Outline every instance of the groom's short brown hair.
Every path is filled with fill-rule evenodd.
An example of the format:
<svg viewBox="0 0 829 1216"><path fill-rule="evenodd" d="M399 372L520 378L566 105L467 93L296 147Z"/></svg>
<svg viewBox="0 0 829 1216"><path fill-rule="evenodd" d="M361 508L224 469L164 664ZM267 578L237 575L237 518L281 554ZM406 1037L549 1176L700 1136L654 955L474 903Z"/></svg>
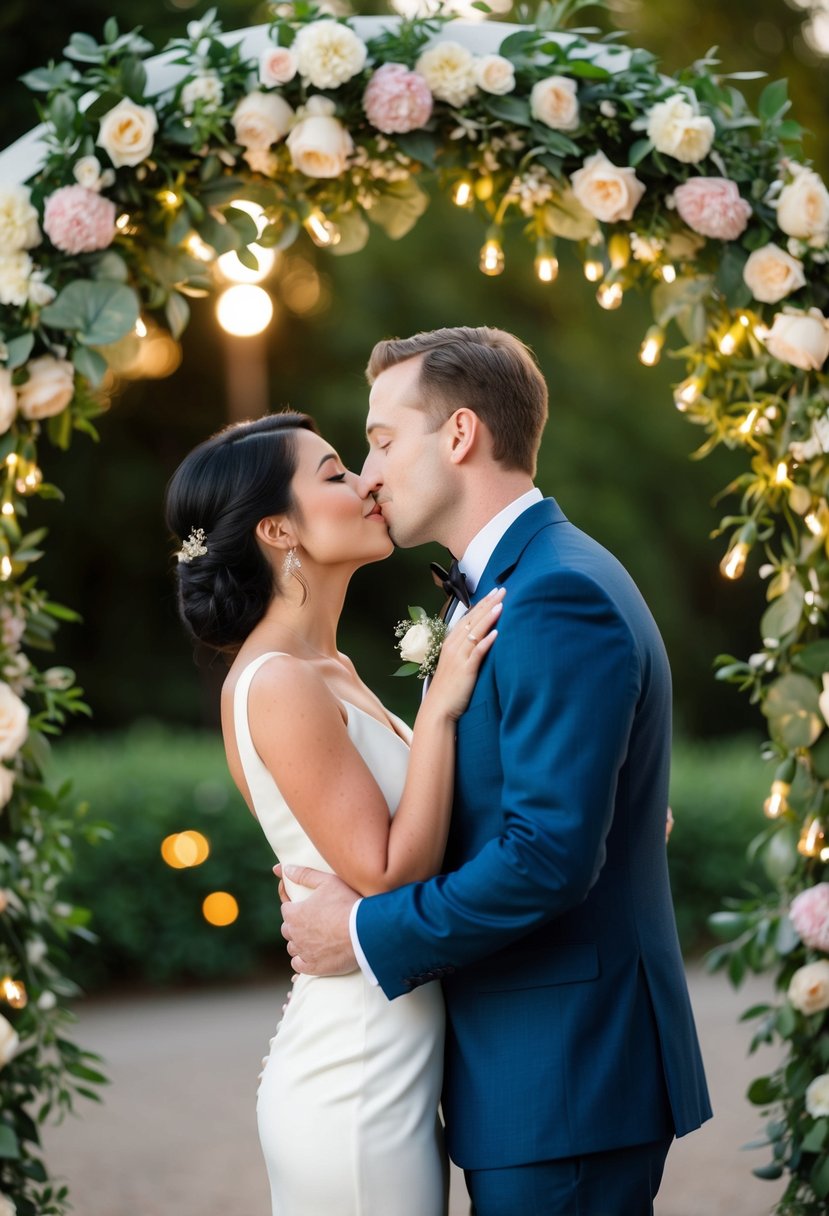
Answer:
<svg viewBox="0 0 829 1216"><path fill-rule="evenodd" d="M493 436L493 458L507 469L517 469L535 475L537 454L548 413L548 395L546 383L529 348L513 335L503 330L487 327L454 327L422 332L405 339L389 339L378 342L372 352L365 372L370 385L384 370L417 356L423 356L419 379L424 411L429 418L433 429L437 430L456 409L464 405L476 413Z"/></svg>

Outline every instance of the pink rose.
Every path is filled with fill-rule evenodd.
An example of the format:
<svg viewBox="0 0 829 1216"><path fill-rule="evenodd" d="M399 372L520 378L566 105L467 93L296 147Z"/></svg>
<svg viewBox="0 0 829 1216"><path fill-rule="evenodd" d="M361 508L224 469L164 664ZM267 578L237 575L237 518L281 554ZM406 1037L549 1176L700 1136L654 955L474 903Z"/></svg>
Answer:
<svg viewBox="0 0 829 1216"><path fill-rule="evenodd" d="M371 78L364 94L363 105L369 121L375 128L385 133L404 133L423 127L430 118L433 104L432 93L423 77L400 64L388 63L379 68Z"/></svg>
<svg viewBox="0 0 829 1216"><path fill-rule="evenodd" d="M43 228L54 246L58 249L71 254L90 252L107 248L111 243L115 234L116 209L115 204L95 191L79 185L61 187L48 197L45 204Z"/></svg>
<svg viewBox="0 0 829 1216"><path fill-rule="evenodd" d="M821 882L797 895L790 906L789 915L794 928L805 945L825 953L829 953L829 883Z"/></svg>
<svg viewBox="0 0 829 1216"><path fill-rule="evenodd" d="M748 202L742 198L734 181L719 177L694 177L681 185L673 192L677 210L683 221L694 231L706 237L723 240L735 240L742 234L752 213L752 209Z"/></svg>

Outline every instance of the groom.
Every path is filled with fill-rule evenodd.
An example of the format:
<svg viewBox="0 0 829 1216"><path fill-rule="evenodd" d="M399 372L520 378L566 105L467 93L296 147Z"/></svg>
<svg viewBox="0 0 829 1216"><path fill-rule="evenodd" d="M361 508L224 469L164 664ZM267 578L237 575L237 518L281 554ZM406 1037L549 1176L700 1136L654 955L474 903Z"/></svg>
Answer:
<svg viewBox="0 0 829 1216"><path fill-rule="evenodd" d="M431 980L443 981L448 1017L443 1105L450 1156L464 1169L477 1216L647 1216L651 1211L670 1143L711 1116L674 922L665 853L671 723L670 671L659 632L635 585L617 560L575 527L532 484L547 409L547 386L529 351L515 336L490 328L451 328L377 344L370 359L369 453L362 473L398 545L408 547L436 540L457 555L473 604L495 586L507 587L499 635L458 726L454 811L443 875L363 900L336 878L286 866L292 880L317 888L308 900L285 904L283 930L297 972L333 974L361 967L391 999ZM464 628L460 601L450 615L450 626Z"/></svg>

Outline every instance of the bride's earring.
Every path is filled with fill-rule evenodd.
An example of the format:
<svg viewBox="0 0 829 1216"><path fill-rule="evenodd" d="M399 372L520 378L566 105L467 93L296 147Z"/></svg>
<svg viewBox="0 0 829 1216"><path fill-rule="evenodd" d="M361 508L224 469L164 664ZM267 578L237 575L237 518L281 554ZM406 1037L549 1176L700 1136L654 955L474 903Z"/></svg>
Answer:
<svg viewBox="0 0 829 1216"><path fill-rule="evenodd" d="M285 577L290 577L295 575L298 570L302 568L302 563L297 555L294 546L288 552L283 562L282 568L282 572Z"/></svg>

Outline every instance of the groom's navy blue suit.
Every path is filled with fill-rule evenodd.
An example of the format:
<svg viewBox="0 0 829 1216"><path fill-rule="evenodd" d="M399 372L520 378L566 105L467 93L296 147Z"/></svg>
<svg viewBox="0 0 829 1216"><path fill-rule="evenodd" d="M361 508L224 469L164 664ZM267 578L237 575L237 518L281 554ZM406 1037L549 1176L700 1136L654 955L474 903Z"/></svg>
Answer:
<svg viewBox="0 0 829 1216"><path fill-rule="evenodd" d="M474 593L473 603L499 584L508 588L498 635L458 729L454 812L444 875L361 901L356 931L370 966L390 999L430 980L443 980L448 1018L443 1108L451 1157L466 1170L487 1170L617 1150L685 1134L700 1125L711 1113L677 938L667 870L665 839L671 733L670 669L658 629L631 578L608 552L568 522L552 499L526 509L502 537Z"/></svg>

